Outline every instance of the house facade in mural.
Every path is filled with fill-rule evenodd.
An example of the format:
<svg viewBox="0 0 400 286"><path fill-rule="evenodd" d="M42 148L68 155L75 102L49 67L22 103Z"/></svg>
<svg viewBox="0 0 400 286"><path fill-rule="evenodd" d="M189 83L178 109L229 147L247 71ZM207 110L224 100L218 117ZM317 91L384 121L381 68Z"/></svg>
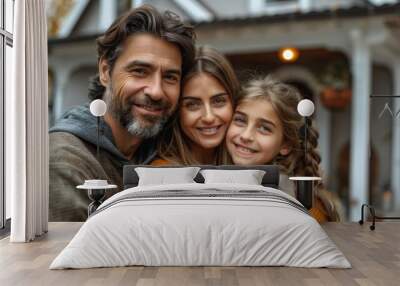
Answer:
<svg viewBox="0 0 400 286"><path fill-rule="evenodd" d="M97 72L95 38L107 28L119 14L136 5L148 3L161 10L170 9L195 25L199 44L212 46L225 53L232 62L241 80L260 73L271 73L282 80L296 86L304 96L313 100L316 105L315 123L320 131L320 149L325 181L329 189L339 194L349 211L349 217L354 220L359 218L359 205L369 201L387 213L400 212L400 118L381 114L386 105L395 113L400 107L400 98L386 96L400 94L400 1L328 0L241 0L229 1L193 0L159 0L137 1L79 0L72 5L68 14L49 41L49 68L52 81L50 107L51 117L54 122L68 108L88 101L87 93L88 79ZM299 57L294 61L290 61L291 52ZM281 53L290 53L287 58Z"/></svg>

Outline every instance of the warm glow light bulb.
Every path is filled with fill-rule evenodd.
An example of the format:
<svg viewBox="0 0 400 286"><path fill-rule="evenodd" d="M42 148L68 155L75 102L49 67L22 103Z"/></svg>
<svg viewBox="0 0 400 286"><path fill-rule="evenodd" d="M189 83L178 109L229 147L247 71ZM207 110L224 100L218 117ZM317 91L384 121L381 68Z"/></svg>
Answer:
<svg viewBox="0 0 400 286"><path fill-rule="evenodd" d="M284 62L293 62L297 60L299 56L299 51L295 48L290 47L286 47L279 50L279 58Z"/></svg>
<svg viewBox="0 0 400 286"><path fill-rule="evenodd" d="M298 104L297 108L298 112L301 116L306 117L311 116L314 112L314 104L311 100L307 99L302 99Z"/></svg>
<svg viewBox="0 0 400 286"><path fill-rule="evenodd" d="M292 50L291 49L287 49L283 51L282 55L285 60L289 61L293 60L294 54Z"/></svg>
<svg viewBox="0 0 400 286"><path fill-rule="evenodd" d="M90 111L92 114L93 115L97 117L102 116L106 113L107 107L106 103L103 100L99 99L95 99L97 100L92 101L90 105Z"/></svg>

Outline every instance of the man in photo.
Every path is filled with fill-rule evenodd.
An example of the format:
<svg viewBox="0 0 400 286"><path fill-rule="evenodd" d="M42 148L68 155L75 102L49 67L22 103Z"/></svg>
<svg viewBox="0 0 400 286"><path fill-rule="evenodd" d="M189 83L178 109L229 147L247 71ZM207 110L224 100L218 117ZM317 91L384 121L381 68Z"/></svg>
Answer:
<svg viewBox="0 0 400 286"><path fill-rule="evenodd" d="M160 13L151 6L141 6L123 15L114 22L104 34L97 39L98 63L99 74L91 80L89 91L89 99L103 99L107 104L107 111L100 123L102 133L100 137L100 159L96 158L97 126L97 118L90 113L88 104L68 110L50 131L50 201L49 221L84 221L87 217L87 208L90 201L85 191L75 189L87 179L102 179L117 185L118 189L107 193L107 197L122 190L122 169L125 164L146 164L152 161L156 153L156 137L177 106L181 87L181 79L193 63L194 55L194 33L192 27L182 23L178 16L170 12Z"/></svg>

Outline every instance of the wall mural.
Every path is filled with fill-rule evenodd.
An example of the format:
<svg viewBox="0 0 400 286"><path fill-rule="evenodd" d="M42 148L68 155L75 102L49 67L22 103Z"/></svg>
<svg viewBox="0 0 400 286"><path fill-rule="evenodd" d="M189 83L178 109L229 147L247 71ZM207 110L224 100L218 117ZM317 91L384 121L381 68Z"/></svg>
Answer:
<svg viewBox="0 0 400 286"><path fill-rule="evenodd" d="M89 203L93 213L100 203L123 190L125 185L123 171L125 165L146 165L154 167L211 165L218 166L227 165L236 166L275 165L280 171L279 189L294 197L299 183L289 177L314 177L323 179L313 181L312 186L317 190L312 205L312 214L319 221L347 220L354 202L350 194L351 142L353 135L351 130L354 70L351 57L346 50L327 45L296 47L295 42L274 50L241 51L225 53L208 45L194 44L194 36L199 28L194 29L179 19L168 16L163 21L174 23L179 29L169 31L180 40L172 39L135 18L128 20L121 16L105 31L99 31L95 26L98 8L93 1L52 1L48 8L49 28L50 97L49 108L51 121L50 138L50 220L83 221L87 219ZM390 212L394 210L392 181L389 176L396 167L390 163L395 135L391 130L393 120L400 118L400 112L393 100L385 103L371 101L370 181L366 200L378 206L380 210ZM371 93L393 93L393 75L381 66L372 66L373 79ZM298 105L302 99L311 99L316 110L307 117L299 113ZM115 5L104 2L101 14L107 10L103 7L116 7L116 17L129 9L132 1L120 1ZM60 29L67 24L71 26L69 37L58 39ZM136 33L133 25L152 32L147 35ZM89 180L96 185L89 195L85 183ZM105 181L109 189L103 192L94 190L100 188ZM103 100L96 106L90 107L97 100ZM72 21L69 15L75 15L76 23Z"/></svg>

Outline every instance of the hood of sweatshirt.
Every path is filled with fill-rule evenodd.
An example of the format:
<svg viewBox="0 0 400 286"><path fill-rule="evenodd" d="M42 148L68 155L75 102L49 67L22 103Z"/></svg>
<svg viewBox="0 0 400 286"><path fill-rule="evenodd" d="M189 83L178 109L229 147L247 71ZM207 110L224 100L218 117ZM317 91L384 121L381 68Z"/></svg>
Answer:
<svg viewBox="0 0 400 286"><path fill-rule="evenodd" d="M89 107L89 103L83 105L74 107L64 113L54 126L50 128L49 132L67 132L75 135L83 140L91 143L96 146L97 144L97 118L90 113ZM112 131L108 124L104 120L101 116L99 125L100 129L99 144L100 148L105 150L112 154L123 163L140 164L148 164L156 157L156 137L144 140L135 153L132 160L128 160L117 148L113 137Z"/></svg>

